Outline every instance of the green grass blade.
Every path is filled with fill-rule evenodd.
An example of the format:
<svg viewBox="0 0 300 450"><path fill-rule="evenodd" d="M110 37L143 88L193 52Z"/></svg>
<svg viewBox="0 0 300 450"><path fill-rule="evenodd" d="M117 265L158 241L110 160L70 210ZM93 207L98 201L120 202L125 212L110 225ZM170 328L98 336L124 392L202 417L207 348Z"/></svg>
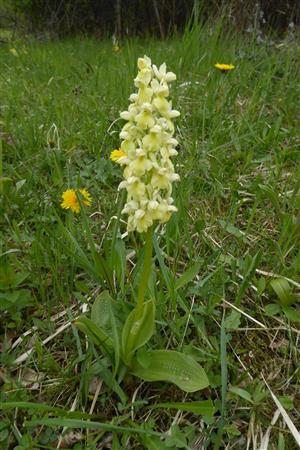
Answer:
<svg viewBox="0 0 300 450"><path fill-rule="evenodd" d="M165 409L172 409L191 412L198 415L204 415L210 417L212 417L215 411L215 408L213 404L211 399L202 401L184 402L169 402L159 403L152 405L148 405L147 408L152 409L162 408Z"/></svg>
<svg viewBox="0 0 300 450"><path fill-rule="evenodd" d="M36 426L43 425L51 427L60 427L73 428L84 429L99 430L113 432L139 434L143 434L153 436L161 436L160 433L145 429L141 427L136 427L136 428L114 425L109 423L105 423L72 419L64 418L55 418L51 419L36 419L27 421L24 425L26 427L32 427Z"/></svg>

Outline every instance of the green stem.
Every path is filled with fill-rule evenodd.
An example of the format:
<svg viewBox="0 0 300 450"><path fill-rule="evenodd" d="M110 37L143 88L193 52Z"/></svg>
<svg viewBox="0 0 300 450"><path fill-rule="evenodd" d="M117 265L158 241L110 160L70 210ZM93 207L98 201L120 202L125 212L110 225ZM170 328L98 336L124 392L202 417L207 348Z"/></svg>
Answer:
<svg viewBox="0 0 300 450"><path fill-rule="evenodd" d="M147 231L146 235L145 246L144 264L143 269L142 275L140 281L138 293L137 304L136 311L139 316L142 311L144 300L145 294L148 286L148 282L151 271L152 256L153 240L153 225Z"/></svg>
<svg viewBox="0 0 300 450"><path fill-rule="evenodd" d="M121 212L124 204L126 194L126 190L123 190L122 194L121 194L118 202L117 217L117 218L114 225L112 238L111 251L111 259L113 262L113 258L115 254L115 247L120 220L121 216Z"/></svg>

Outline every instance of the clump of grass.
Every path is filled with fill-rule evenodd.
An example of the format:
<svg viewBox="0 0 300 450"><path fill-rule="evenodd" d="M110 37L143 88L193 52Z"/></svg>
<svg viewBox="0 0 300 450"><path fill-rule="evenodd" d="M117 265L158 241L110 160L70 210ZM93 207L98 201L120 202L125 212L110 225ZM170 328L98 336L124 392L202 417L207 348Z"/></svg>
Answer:
<svg viewBox="0 0 300 450"><path fill-rule="evenodd" d="M276 404L268 389L267 384L297 427L299 420L299 350L299 240L299 140L297 133L299 86L296 67L298 43L282 41L257 43L238 35L224 35L221 28L210 29L208 25L163 42L134 39L123 43L119 52L113 52L111 42L88 39L75 39L53 42L14 43L18 56L13 55L6 46L1 48L0 117L3 168L1 176L1 230L2 246L0 280L2 391L0 395L3 418L0 434L2 448L54 448L59 445L71 448L94 448L112 444L116 448L219 448L235 444L239 448L259 446L273 419L270 436L265 436L271 449L298 448L283 415L275 421ZM91 238L97 251L106 252L105 243L112 239L117 207L115 199L122 172L108 159L112 150L118 148L121 123L117 117L127 104L137 57L146 53L159 63L165 61L179 78L173 92L174 103L182 111L177 126L180 142L180 153L176 164L182 180L176 192L177 213L161 231L155 244L155 274L151 286L160 295L157 299L158 321L161 331L155 343L158 348L177 348L193 356L205 367L211 386L209 390L187 396L176 388L157 383L143 384L132 377L118 387L110 385L105 361L95 364L97 351L79 335L73 323L105 286L97 271L90 270ZM140 242L129 241L126 248L118 233L118 253L126 269L115 276L122 281L122 296L127 299L138 283ZM90 238L80 216L71 220L59 207L62 192L70 186L87 188L93 198L88 219ZM209 417L195 406L187 412L182 403L204 401L209 397L214 399L215 416ZM60 225L62 221L80 246L67 244ZM226 74L216 71L214 63L234 64L235 69ZM189 282L175 284L175 273L179 277L192 267ZM81 431L70 436L71 428ZM274 286L275 279L286 280Z"/></svg>

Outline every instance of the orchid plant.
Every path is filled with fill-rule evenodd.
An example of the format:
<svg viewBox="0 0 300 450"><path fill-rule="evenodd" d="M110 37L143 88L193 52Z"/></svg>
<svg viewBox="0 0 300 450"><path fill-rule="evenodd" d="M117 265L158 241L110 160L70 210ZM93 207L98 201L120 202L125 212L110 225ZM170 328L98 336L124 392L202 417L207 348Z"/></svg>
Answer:
<svg viewBox="0 0 300 450"><path fill-rule="evenodd" d="M190 356L175 350L150 350L147 345L155 332L156 301L148 288L152 270L152 258L153 234L155 226L167 222L176 210L172 196L172 183L179 180L179 175L175 173L172 157L176 156L178 141L174 138L175 128L172 120L181 114L172 107L169 97L169 84L177 78L173 72L167 72L166 63L157 68L146 55L138 60L138 74L134 81L137 91L130 96L130 104L127 110L119 114L126 122L120 134L121 142L120 148L112 152L111 159L122 167L124 179L119 186L119 190L126 190L127 198L121 213L127 216L127 233L139 233L144 239L144 247L143 264L137 293L134 297L131 311L124 317L118 308L118 304L109 291L102 292L96 299L91 310L91 319L81 316L75 323L101 350L108 359L119 384L128 373L147 381L164 381L173 383L186 392L192 392L208 387L208 380L204 369Z"/></svg>

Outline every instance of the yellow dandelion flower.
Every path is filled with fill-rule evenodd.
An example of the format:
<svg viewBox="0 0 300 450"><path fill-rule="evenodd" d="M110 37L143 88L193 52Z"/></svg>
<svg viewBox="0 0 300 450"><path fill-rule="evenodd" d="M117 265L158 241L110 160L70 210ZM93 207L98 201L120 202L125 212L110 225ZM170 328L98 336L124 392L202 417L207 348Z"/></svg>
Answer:
<svg viewBox="0 0 300 450"><path fill-rule="evenodd" d="M19 55L16 49L14 48L10 48L9 50L11 54L17 57L18 55L19 57Z"/></svg>
<svg viewBox="0 0 300 450"><path fill-rule="evenodd" d="M110 159L115 162L119 162L117 161L122 157L126 156L126 155L124 151L120 149L116 149L111 152Z"/></svg>
<svg viewBox="0 0 300 450"><path fill-rule="evenodd" d="M234 69L235 67L234 65L230 64L220 64L218 63L213 66L223 72L227 72Z"/></svg>
<svg viewBox="0 0 300 450"><path fill-rule="evenodd" d="M69 189L62 193L62 200L61 207L64 209L71 209L73 212L78 213L80 212L80 204L78 200L77 195L78 190L70 189ZM80 189L79 191L83 198L82 200L83 202L86 206L90 206L92 201L92 199L89 193L86 189Z"/></svg>

